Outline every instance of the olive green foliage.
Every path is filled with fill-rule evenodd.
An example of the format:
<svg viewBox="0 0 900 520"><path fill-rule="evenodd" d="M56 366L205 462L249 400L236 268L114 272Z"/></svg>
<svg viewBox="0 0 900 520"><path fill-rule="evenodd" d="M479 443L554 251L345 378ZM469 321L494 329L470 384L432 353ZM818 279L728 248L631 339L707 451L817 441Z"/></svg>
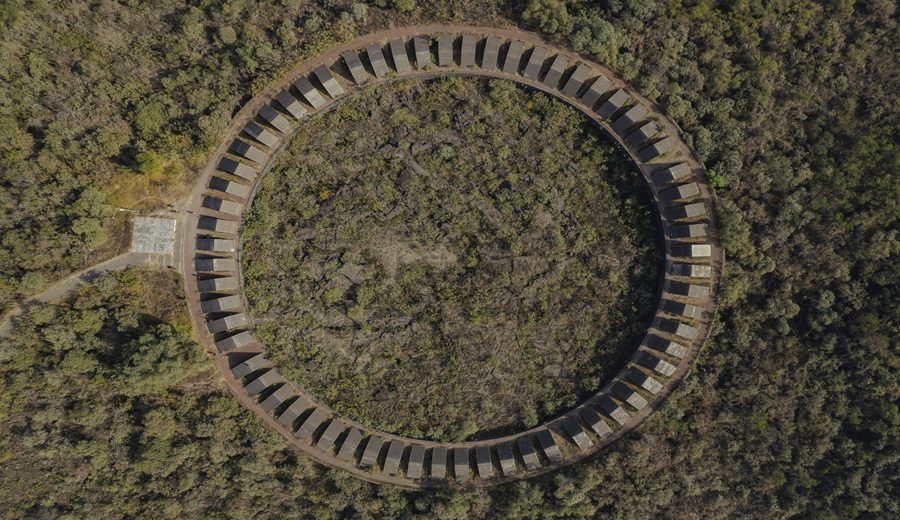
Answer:
<svg viewBox="0 0 900 520"><path fill-rule="evenodd" d="M379 489L340 472L328 472L295 453L228 394L199 345L188 336L180 280L175 274L128 271L107 276L79 289L67 303L36 307L17 324L12 336L0 344L0 518L279 518L283 517L336 518L343 511L356 510L361 518L397 517L409 506L409 500L396 490ZM461 503L459 494L443 494L450 510L469 510L468 500Z"/></svg>
<svg viewBox="0 0 900 520"><path fill-rule="evenodd" d="M716 186L721 230L727 261L714 337L702 351L696 370L659 414L633 440L619 443L597 467L575 473L594 482L583 483L561 478L557 492L579 497L581 516L597 510L616 516L640 517L664 514L723 518L750 517L890 518L898 516L898 446L900 387L898 349L898 303L900 166L896 96L898 71L896 6L893 2L617 2L566 2L573 25L549 36L596 55L631 81L644 94L659 102L683 129ZM616 501L602 502L607 493L618 493Z"/></svg>
<svg viewBox="0 0 900 520"><path fill-rule="evenodd" d="M205 517L418 518L422 519L647 518L896 518L900 516L898 450L900 424L898 206L898 31L895 1L742 1L566 0L572 31L545 35L601 59L672 115L718 182L716 195L728 260L713 339L704 346L693 372L649 420L597 456L545 478L479 491L406 492L364 484L339 472L326 472L289 450L209 379L187 377L165 391L177 397L120 395L125 364L97 370L89 354L72 358L68 374L37 353L33 339L18 341L2 362L0 513L11 518ZM190 62L151 59L148 49L198 49L182 43L187 34L212 42L220 25L263 27L245 45L298 40L333 29L333 13L347 8L339 2L309 3L284 0L274 10L261 3L235 11L233 2L151 3L172 6L167 12L199 12L184 35L147 2L2 2L0 144L3 203L3 283L35 287L57 275L72 241L64 224L74 203L82 213L81 186L105 186L107 161L97 161L137 130L133 114L153 92L203 93L201 81L166 87L151 78L215 72L223 52L238 56L232 48L211 47L195 55L211 60L209 67L189 68ZM368 9L369 27L450 19L481 24L520 24L529 2L422 1L411 14ZM206 92L229 108L214 120L224 122L238 100L263 83L272 60L252 69L242 56L229 74L228 100L217 87ZM127 35L126 51L99 59L72 59L68 27L92 36L78 40L103 49L112 34ZM138 88L121 80L104 90L104 78L141 78L133 109L112 96ZM61 306L40 328L69 336L73 327L51 328L73 311ZM170 109L178 128L190 128L194 119L178 103ZM107 109L118 115L113 125L96 125ZM129 344L129 354L140 350L133 337L114 344ZM280 29L285 16L299 30ZM102 155L79 152L95 145ZM94 374L88 386L79 372Z"/></svg>
<svg viewBox="0 0 900 520"><path fill-rule="evenodd" d="M643 177L580 113L542 93L527 93L506 80L489 82L457 77L428 82L408 81L367 89L333 111L307 122L264 179L244 229L242 249L246 294L258 318L258 334L283 372L327 402L363 422L395 432L441 440L460 440L479 432L532 427L601 385L633 351L651 318L661 256Z"/></svg>
<svg viewBox="0 0 900 520"><path fill-rule="evenodd" d="M572 30L572 19L567 10L566 3L560 0L532 0L522 13L522 19L526 22L535 26L542 31L549 33L566 33Z"/></svg>
<svg viewBox="0 0 900 520"><path fill-rule="evenodd" d="M0 313L17 297L34 292L35 275L48 282L112 253L104 230L115 225L115 205L145 209L166 205L176 196L183 170L197 166L217 140L244 96L309 49L348 35L355 27L354 22L332 23L342 11L341 5L325 9L306 2L291 13L274 2L217 1L93 2L78 1L28 2L10 0L0 3L0 137L0 274ZM300 29L313 17L330 22L326 29L315 32Z"/></svg>

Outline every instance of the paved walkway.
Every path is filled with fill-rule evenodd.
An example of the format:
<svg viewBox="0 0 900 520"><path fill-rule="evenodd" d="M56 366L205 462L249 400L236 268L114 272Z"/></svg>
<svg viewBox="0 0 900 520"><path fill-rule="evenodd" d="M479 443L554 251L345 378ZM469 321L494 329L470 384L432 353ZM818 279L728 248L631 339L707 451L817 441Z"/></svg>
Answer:
<svg viewBox="0 0 900 520"><path fill-rule="evenodd" d="M16 321L26 314L33 306L60 301L68 294L83 284L93 281L105 274L131 267L170 268L178 268L172 255L164 255L129 252L99 263L72 274L54 283L42 292L15 307L0 320L0 337L6 337Z"/></svg>
<svg viewBox="0 0 900 520"><path fill-rule="evenodd" d="M174 259L181 257L183 245L183 232L187 213L184 209L190 198L185 197L174 202L167 208L161 209L143 217L145 221L150 217L157 219L171 219L175 221L175 228L172 247L174 254L159 254L139 252L127 252L75 272L64 278L53 283L42 292L13 308L0 318L0 338L7 336L13 325L35 305L58 302L75 289L85 283L89 283L105 274L131 267L139 267L165 269L171 268L181 272L181 264Z"/></svg>

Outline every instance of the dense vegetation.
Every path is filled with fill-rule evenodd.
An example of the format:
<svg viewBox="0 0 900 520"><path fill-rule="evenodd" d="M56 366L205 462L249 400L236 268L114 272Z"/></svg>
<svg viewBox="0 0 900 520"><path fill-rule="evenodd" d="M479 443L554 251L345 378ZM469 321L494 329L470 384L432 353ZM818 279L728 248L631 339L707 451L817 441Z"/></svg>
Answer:
<svg viewBox="0 0 900 520"><path fill-rule="evenodd" d="M351 477L335 474L331 485L319 487L325 471L295 453L228 395L198 344L191 340L178 278L171 273L131 271L110 275L78 290L66 304L38 307L19 323L14 337L0 344L0 506L2 518L151 518L279 516L279 511L302 511L327 519L329 511L341 511L354 495L376 493ZM387 491L385 502L398 501L398 493Z"/></svg>
<svg viewBox="0 0 900 520"><path fill-rule="evenodd" d="M366 89L330 112L305 123L265 178L244 230L242 251L246 293L257 317L257 334L282 372L355 419L386 430L440 440L460 440L477 433L531 427L599 386L631 355L653 314L660 256L644 179L580 113L543 93L527 93L509 82L456 77L427 82L407 81Z"/></svg>
<svg viewBox="0 0 900 520"><path fill-rule="evenodd" d="M49 327L70 324L71 306L44 314L50 321L24 328L25 335L3 346L3 441L1 510L10 517L229 516L340 518L645 518L651 516L722 518L894 518L900 516L898 450L900 379L898 348L898 170L898 26L894 1L815 1L535 0L524 3L381 1L367 9L368 26L450 18L490 24L494 12L530 26L611 66L673 115L714 175L729 261L720 316L691 376L646 424L593 459L543 479L477 492L402 493L323 470L294 454L223 394L220 386L185 354L167 363L186 375L179 383L136 370L164 337L128 349L126 358L101 359L86 351L67 372L39 353L82 349L97 328ZM192 135L201 128L179 93L207 93L228 111L280 63L307 52L293 43L276 44L278 33L305 39L344 26L337 13L352 7L342 2L269 6L246 2L137 3L23 2L2 2L2 102L3 275L6 292L41 284L29 272L51 275L71 250L87 252L93 246L75 232L82 187L108 187L112 170L132 164L129 154L91 155L84 151L112 113L136 133L138 111L122 100L134 89L97 87L139 75L147 84L130 100L151 102L150 92L167 92L165 126ZM142 66L136 70L81 49L102 49L119 38L127 51L111 55ZM121 381L153 380L140 396L125 396ZM94 420L78 402L91 397L110 414ZM32 402L51 404L58 418L22 410ZM179 30L182 12L196 14L195 32ZM184 354L187 346L175 335L163 344ZM44 329L66 333L70 339L40 339ZM91 106L88 92L107 93L108 99ZM301 29L313 13L322 13L319 26ZM97 309L118 309L111 293ZM152 421L141 414L155 407L163 411ZM222 88L205 86L208 77L220 77ZM71 32L105 38L62 38ZM121 150L137 150L139 137ZM188 32L195 42L180 46Z"/></svg>
<svg viewBox="0 0 900 520"><path fill-rule="evenodd" d="M184 194L198 165L202 164L242 99L298 58L332 41L346 38L367 18L365 4L317 6L295 1L272 3L169 0L150 2L37 1L5 0L0 3L0 271L0 315L16 297L33 293L62 274L116 253L125 222L116 208L152 209L174 201Z"/></svg>

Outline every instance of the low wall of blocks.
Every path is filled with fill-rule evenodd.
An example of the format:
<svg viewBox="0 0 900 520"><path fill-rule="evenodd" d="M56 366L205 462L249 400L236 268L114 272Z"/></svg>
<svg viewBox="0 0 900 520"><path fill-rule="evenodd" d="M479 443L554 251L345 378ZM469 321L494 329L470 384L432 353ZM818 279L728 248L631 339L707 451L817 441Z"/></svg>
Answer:
<svg viewBox="0 0 900 520"><path fill-rule="evenodd" d="M325 464L351 471L361 478L408 487L492 485L549 471L595 452L645 419L687 371L705 337L712 314L723 253L717 243L712 197L703 168L685 144L675 124L606 68L519 31L472 27L447 28L413 27L364 37L299 66L293 73L255 98L236 116L229 134L203 173L192 208L197 215L187 230L184 258L191 312L199 332L241 402L301 450ZM626 367L594 395L560 416L536 428L505 437L465 443L436 443L393 435L368 428L343 417L282 376L253 334L253 325L241 292L239 252L241 222L256 184L277 151L309 116L326 109L362 85L405 78L429 78L451 74L503 78L549 93L581 111L603 129L630 156L648 184L658 210L665 243L665 269L656 316Z"/></svg>

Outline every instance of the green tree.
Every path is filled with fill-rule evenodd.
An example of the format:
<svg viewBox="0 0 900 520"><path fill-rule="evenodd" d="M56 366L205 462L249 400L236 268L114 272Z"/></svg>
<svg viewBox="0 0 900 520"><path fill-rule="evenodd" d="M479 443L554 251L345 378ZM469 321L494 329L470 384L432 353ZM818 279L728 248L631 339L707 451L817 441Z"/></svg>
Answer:
<svg viewBox="0 0 900 520"><path fill-rule="evenodd" d="M531 0L522 13L522 17L526 22L542 31L550 34L565 35L572 31L573 21L567 10L566 5L562 0Z"/></svg>

